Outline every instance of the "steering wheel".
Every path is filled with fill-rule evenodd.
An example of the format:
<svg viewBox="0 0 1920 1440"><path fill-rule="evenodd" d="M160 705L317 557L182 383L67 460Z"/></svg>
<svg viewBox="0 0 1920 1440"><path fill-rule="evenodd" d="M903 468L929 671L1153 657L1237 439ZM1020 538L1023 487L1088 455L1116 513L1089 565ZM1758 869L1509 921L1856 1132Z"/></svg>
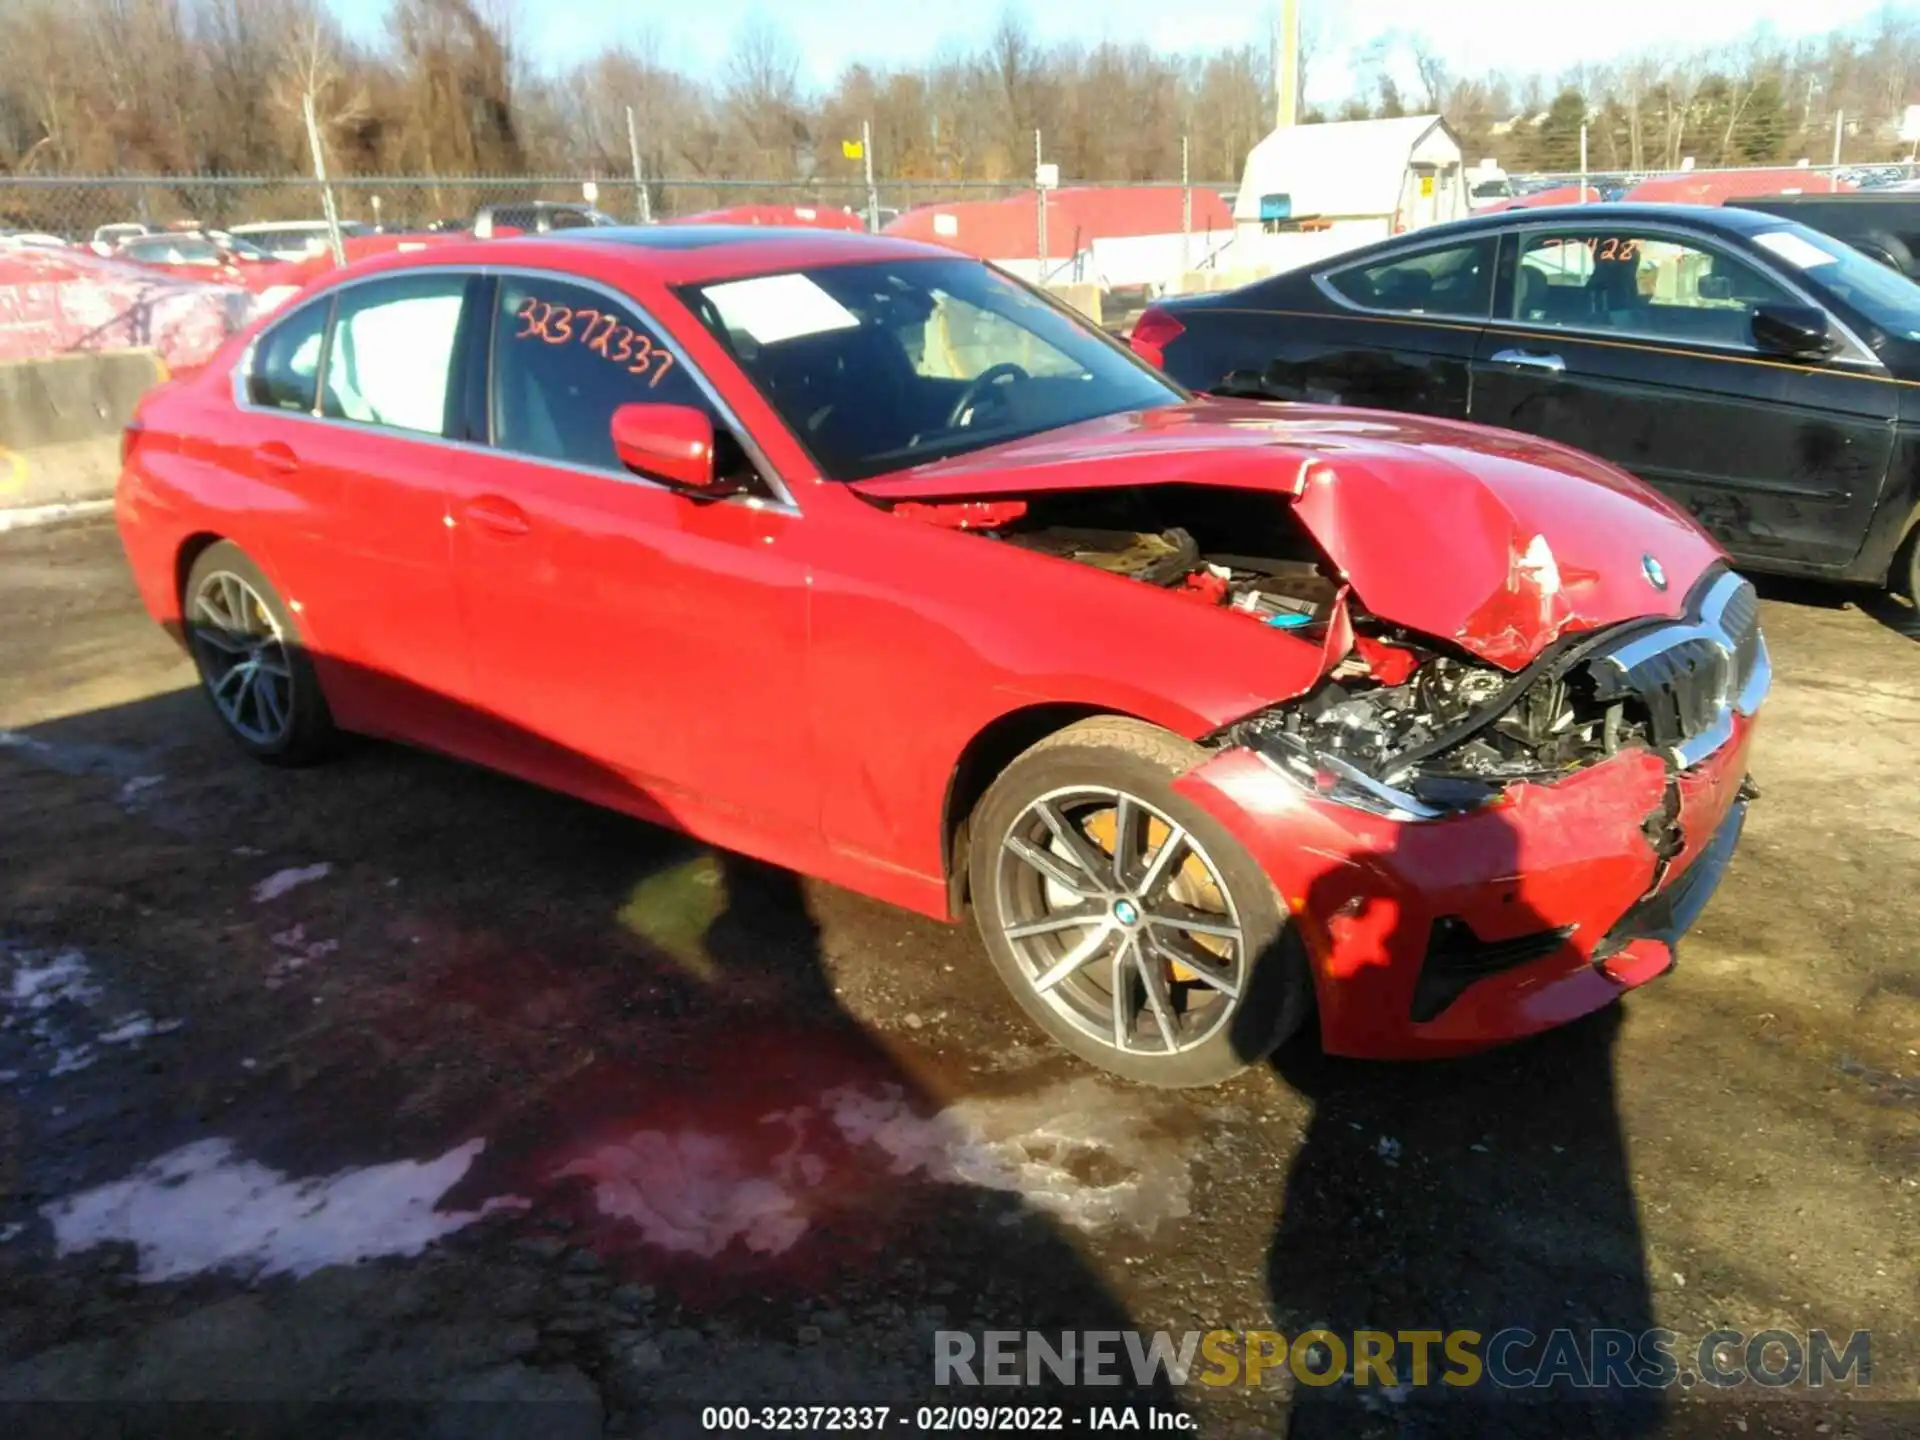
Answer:
<svg viewBox="0 0 1920 1440"><path fill-rule="evenodd" d="M950 409L946 422L948 429L962 427L963 420L994 385L1007 381L1024 381L1032 378L1020 365L1009 362L1002 362L990 366L967 384Z"/></svg>

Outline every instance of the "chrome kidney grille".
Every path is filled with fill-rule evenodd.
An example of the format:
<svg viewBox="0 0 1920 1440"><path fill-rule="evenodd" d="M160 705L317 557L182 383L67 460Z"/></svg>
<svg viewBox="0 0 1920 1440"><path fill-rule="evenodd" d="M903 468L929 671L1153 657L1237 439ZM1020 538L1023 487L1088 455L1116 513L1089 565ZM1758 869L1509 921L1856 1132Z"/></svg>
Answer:
<svg viewBox="0 0 1920 1440"><path fill-rule="evenodd" d="M1603 701L1636 696L1646 708L1651 741L1685 769L1715 753L1733 734L1735 716L1751 716L1764 699L1771 682L1770 659L1759 627L1757 596L1751 584L1733 572L1719 572L1697 594L1688 619L1637 634L1592 661Z"/></svg>

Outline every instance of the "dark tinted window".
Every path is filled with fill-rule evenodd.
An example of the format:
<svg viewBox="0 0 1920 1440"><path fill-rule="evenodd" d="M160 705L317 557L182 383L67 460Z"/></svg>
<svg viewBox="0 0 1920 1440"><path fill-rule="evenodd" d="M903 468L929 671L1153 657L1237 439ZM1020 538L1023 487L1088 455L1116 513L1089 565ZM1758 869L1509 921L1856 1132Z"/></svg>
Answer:
<svg viewBox="0 0 1920 1440"><path fill-rule="evenodd" d="M1455 245L1335 271L1326 279L1344 298L1367 308L1412 314L1484 319L1490 314L1496 241L1491 235Z"/></svg>
<svg viewBox="0 0 1920 1440"><path fill-rule="evenodd" d="M424 272L352 285L339 293L327 359L322 411L332 418L435 435L446 434L450 376L468 277L458 272Z"/></svg>
<svg viewBox="0 0 1920 1440"><path fill-rule="evenodd" d="M1183 394L1079 320L980 262L955 258L835 266L689 287L682 295L831 478L855 479L975 450L1105 415L1176 404Z"/></svg>
<svg viewBox="0 0 1920 1440"><path fill-rule="evenodd" d="M658 328L641 320L632 310L596 291L550 279L508 275L500 280L494 320L491 408L494 445L520 454L625 473L613 450L609 427L614 409L631 401L690 405L715 413L697 383L661 341Z"/></svg>
<svg viewBox="0 0 1920 1440"><path fill-rule="evenodd" d="M314 409L323 336L331 306L330 298L300 308L261 335L254 348L253 366L247 380L248 399L256 405L306 412Z"/></svg>

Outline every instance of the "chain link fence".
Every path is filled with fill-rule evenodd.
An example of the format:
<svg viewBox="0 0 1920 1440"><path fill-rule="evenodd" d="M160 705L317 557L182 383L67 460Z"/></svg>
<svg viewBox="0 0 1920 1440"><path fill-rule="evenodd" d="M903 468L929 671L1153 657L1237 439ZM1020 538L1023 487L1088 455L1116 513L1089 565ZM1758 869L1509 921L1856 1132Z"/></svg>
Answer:
<svg viewBox="0 0 1920 1440"><path fill-rule="evenodd" d="M1686 192L1697 189L1705 196L1719 193L1755 196L1765 193L1824 193L1866 188L1879 188L1920 178L1920 167L1898 161L1825 165L1698 166L1670 169L1508 172L1506 179L1518 196L1550 190L1574 192L1583 184L1606 200L1621 198L1643 182L1662 181L1660 199L1678 199ZM1479 177L1477 172L1468 172L1470 185Z"/></svg>
<svg viewBox="0 0 1920 1440"><path fill-rule="evenodd" d="M860 181L783 181L756 179L664 179L638 184L630 178L575 175L494 177L385 176L336 178L331 182L341 219L397 231L466 227L482 206L531 201L588 203L623 221L671 220L719 209L763 205L838 208L864 218L871 198ZM310 177L216 176L0 176L0 231L30 231L84 243L103 225L137 223L156 228L198 226L220 229L250 222L318 220L324 213L320 182ZM1663 179L1668 199L1699 198L1714 204L1726 195L1823 191L1888 185L1920 175L1913 165L1888 163L1871 165L1710 167L1670 170L1511 173L1505 177L1515 199L1553 189L1555 199L1574 199L1583 184L1602 199L1617 199L1645 180ZM882 225L905 210L928 204L998 199L1034 193L1027 182L877 179L871 199ZM1182 188L1179 181L1087 183L1087 188ZM1186 189L1231 193L1235 182L1193 182ZM1469 170L1469 186L1485 177ZM1499 198L1480 194L1476 204Z"/></svg>
<svg viewBox="0 0 1920 1440"><path fill-rule="evenodd" d="M532 201L588 203L622 221L670 220L720 209L754 205L837 208L865 217L870 195L863 182L788 182L751 179L672 179L636 184L632 179L573 176L463 177L386 176L337 178L330 181L341 219L399 231L466 227L482 206ZM138 223L157 228L197 226L218 230L250 222L317 220L324 215L321 183L309 177L156 176L75 177L0 176L0 231L31 231L85 243L103 225ZM941 202L994 200L1033 192L1029 184L968 181L876 180L873 197L882 224L909 208Z"/></svg>

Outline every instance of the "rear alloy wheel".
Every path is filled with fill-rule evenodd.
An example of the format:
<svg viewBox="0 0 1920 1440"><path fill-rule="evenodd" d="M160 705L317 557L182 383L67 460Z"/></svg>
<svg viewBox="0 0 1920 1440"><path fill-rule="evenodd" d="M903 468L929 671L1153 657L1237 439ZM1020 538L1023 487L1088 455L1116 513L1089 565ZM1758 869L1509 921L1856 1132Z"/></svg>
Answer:
<svg viewBox="0 0 1920 1440"><path fill-rule="evenodd" d="M1168 1087L1214 1084L1263 1057L1306 1018L1308 993L1304 965L1285 941L1286 927L1271 885L1255 863L1219 824L1172 790L1171 781L1205 754L1169 733L1132 721L1104 717L1070 727L1026 752L997 781L974 814L970 881L978 925L994 964L1022 1007L1057 1040L1083 1058L1130 1079Z"/></svg>
<svg viewBox="0 0 1920 1440"><path fill-rule="evenodd" d="M202 552L191 569L183 596L186 635L206 694L230 735L255 758L284 765L304 765L326 757L337 736L312 667L297 641L290 615L265 577L239 547L222 541Z"/></svg>

